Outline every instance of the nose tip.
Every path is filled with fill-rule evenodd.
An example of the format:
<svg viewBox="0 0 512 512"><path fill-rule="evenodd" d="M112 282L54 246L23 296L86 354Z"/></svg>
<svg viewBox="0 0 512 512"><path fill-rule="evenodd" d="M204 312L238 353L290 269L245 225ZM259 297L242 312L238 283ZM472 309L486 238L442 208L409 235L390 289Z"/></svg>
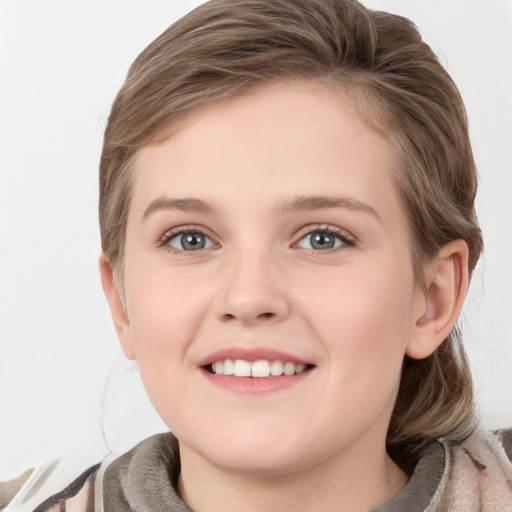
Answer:
<svg viewBox="0 0 512 512"><path fill-rule="evenodd" d="M229 269L223 277L223 282L216 306L217 317L225 322L236 321L247 325L280 321L289 314L290 308L286 288L282 286L284 279L283 275L265 258L241 258L234 264L229 265Z"/></svg>

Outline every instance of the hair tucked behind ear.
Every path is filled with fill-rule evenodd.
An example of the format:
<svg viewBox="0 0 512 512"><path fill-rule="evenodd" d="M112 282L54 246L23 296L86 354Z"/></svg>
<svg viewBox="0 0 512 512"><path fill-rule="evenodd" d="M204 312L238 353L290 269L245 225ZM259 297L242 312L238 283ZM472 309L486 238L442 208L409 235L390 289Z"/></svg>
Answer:
<svg viewBox="0 0 512 512"><path fill-rule="evenodd" d="M411 22L399 16L369 10L354 0L212 0L173 25L143 51L134 63L114 103L106 131L100 167L100 222L103 252L113 268L118 286L122 288L122 267L126 224L131 192L131 172L138 149L164 135L185 115L198 106L242 94L267 83L297 79L316 80L339 88L352 97L369 124L386 136L396 151L399 163L395 179L410 221L411 248L416 278L421 284L423 265L437 254L444 244L457 239L465 240L469 248L469 272L473 271L482 249L482 241L475 215L476 172L470 144L465 110L456 86ZM474 408L471 375L458 333L454 331L433 355L423 360L405 359L400 389L388 434L388 450L406 465L429 440L445 435L457 442L471 431Z"/></svg>

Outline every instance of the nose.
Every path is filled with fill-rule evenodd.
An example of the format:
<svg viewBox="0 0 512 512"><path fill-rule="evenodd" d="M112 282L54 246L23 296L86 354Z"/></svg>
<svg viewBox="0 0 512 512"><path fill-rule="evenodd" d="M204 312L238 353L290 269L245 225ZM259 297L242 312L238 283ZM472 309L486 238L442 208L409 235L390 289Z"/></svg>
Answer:
<svg viewBox="0 0 512 512"><path fill-rule="evenodd" d="M285 285L286 278L282 269L269 252L247 250L234 255L225 261L225 267L222 273L220 291L216 300L215 309L216 316L223 322L238 322L245 325L282 321L290 314L290 305L288 291Z"/></svg>

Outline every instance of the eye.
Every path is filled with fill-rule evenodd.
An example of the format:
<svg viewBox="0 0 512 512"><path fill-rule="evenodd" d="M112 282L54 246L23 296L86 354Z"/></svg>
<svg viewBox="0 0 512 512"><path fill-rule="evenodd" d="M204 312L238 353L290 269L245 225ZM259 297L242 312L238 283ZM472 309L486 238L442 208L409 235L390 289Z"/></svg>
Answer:
<svg viewBox="0 0 512 512"><path fill-rule="evenodd" d="M214 244L210 238L204 234L198 231L191 231L189 232L177 233L170 236L166 242L169 246L182 251L195 251L212 247Z"/></svg>
<svg viewBox="0 0 512 512"><path fill-rule="evenodd" d="M343 234L337 231L329 229L319 229L309 233L301 239L297 244L298 247L307 249L311 249L321 251L325 251L335 249L341 246L346 245L353 246L353 241Z"/></svg>

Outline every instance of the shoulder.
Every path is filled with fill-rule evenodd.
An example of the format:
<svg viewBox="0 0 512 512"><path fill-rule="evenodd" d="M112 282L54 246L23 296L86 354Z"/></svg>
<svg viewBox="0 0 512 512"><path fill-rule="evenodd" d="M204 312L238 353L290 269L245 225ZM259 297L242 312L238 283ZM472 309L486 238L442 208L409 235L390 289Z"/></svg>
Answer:
<svg viewBox="0 0 512 512"><path fill-rule="evenodd" d="M493 433L500 441L506 454L510 461L512 461L512 428L509 429L499 430Z"/></svg>
<svg viewBox="0 0 512 512"><path fill-rule="evenodd" d="M78 512L87 512L99 509L95 506L98 501L97 488L100 481L99 475L103 473L104 467L106 462L88 465L76 460L68 459L60 459L28 471L18 478L9 482L3 482L0 486L0 511L5 512L59 512L66 509Z"/></svg>
<svg viewBox="0 0 512 512"><path fill-rule="evenodd" d="M16 478L6 481L0 481L0 510L3 510L14 498L29 479L31 475L34 471L34 468L31 468Z"/></svg>
<svg viewBox="0 0 512 512"><path fill-rule="evenodd" d="M493 432L477 431L460 444L454 445L444 442L446 457L445 471L437 497L438 508L432 510L469 511L476 510L488 512L499 512L512 511L512 429Z"/></svg>
<svg viewBox="0 0 512 512"><path fill-rule="evenodd" d="M156 510L155 496L159 497L158 510L190 511L178 496L174 486L180 471L178 442L175 437L168 433L153 436L143 441L127 452L119 456L112 455L95 464L86 464L87 459L77 458L63 458L27 472L17 479L0 484L0 512L60 512L64 511L83 512L112 512L117 511L126 512L140 506L145 510Z"/></svg>
<svg viewBox="0 0 512 512"><path fill-rule="evenodd" d="M176 438L170 432L163 434L157 434L143 441L126 453L112 461L106 470L103 477L103 505L106 512L125 512L131 510L144 510L156 512L191 512L190 508L182 501L177 492L177 482L180 471L179 444Z"/></svg>
<svg viewBox="0 0 512 512"><path fill-rule="evenodd" d="M480 475L485 478L493 477L493 481L499 480L499 476L504 476L512 477L512 429L508 429L491 432L487 432L478 430L460 444L453 446L449 448L452 469Z"/></svg>

